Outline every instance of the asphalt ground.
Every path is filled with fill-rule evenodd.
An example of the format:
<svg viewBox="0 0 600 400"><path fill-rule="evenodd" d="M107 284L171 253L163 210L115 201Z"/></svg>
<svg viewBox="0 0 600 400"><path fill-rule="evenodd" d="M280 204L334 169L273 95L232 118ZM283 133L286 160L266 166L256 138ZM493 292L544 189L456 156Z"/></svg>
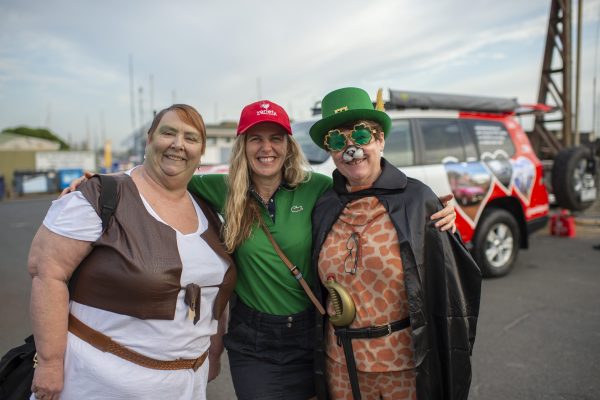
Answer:
<svg viewBox="0 0 600 400"><path fill-rule="evenodd" d="M576 234L574 238L551 237L547 227L531 237L530 249L521 252L513 270L507 277L483 281L480 316L477 337L473 354L473 377L470 399L481 400L593 400L600 399L600 252L593 247L600 244L600 201L595 206L577 217ZM26 261L31 241L54 196L38 196L0 202L0 354L20 343L30 332L28 309L30 279L26 271ZM227 360L224 355L222 372L219 378L209 384L208 400L226 400L235 399L228 370Z"/></svg>

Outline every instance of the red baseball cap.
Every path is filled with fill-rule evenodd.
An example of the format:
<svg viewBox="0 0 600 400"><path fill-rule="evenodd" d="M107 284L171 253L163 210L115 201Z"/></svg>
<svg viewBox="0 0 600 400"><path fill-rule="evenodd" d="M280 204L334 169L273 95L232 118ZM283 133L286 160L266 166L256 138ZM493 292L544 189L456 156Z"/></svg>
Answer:
<svg viewBox="0 0 600 400"><path fill-rule="evenodd" d="M277 104L268 100L263 100L249 104L243 108L238 125L237 132L238 136L245 133L251 127L258 123L265 122L272 122L281 126L288 134L292 134L289 118L285 110Z"/></svg>

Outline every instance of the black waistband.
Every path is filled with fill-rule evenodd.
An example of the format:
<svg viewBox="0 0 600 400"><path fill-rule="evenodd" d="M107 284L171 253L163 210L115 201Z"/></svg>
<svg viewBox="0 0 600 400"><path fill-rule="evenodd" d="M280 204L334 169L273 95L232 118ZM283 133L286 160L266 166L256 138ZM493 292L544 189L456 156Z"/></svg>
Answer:
<svg viewBox="0 0 600 400"><path fill-rule="evenodd" d="M232 310L233 315L243 321L248 325L258 329L263 328L283 326L289 328L293 327L297 329L307 329L311 327L315 324L314 306L302 312L288 315L274 315L261 312L254 309L245 304L238 298Z"/></svg>
<svg viewBox="0 0 600 400"><path fill-rule="evenodd" d="M359 339L368 338L377 338L388 335L396 331L404 329L410 326L410 318L404 318L406 319L399 320L386 325L362 328L336 328L335 335L341 338Z"/></svg>

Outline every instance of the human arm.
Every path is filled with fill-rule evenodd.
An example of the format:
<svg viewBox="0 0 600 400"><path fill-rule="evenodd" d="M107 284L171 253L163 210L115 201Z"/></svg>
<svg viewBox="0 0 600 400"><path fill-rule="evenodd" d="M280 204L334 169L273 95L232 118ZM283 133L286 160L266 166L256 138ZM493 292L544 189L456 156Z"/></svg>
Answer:
<svg viewBox="0 0 600 400"><path fill-rule="evenodd" d="M431 215L430 219L433 221L436 220L435 226L441 231L451 230L452 233L455 233L457 229L455 223L456 217L456 213L451 201L454 197L453 194L449 194L439 197L439 199L445 207L443 209Z"/></svg>
<svg viewBox="0 0 600 400"><path fill-rule="evenodd" d="M227 194L227 175L219 174L208 174L206 175L194 175L188 184L187 188L192 193L200 197L211 205L215 211L221 214L224 208Z"/></svg>
<svg viewBox="0 0 600 400"><path fill-rule="evenodd" d="M44 399L58 399L63 387L64 373L64 356L67 339L69 293L67 285L70 278L79 264L91 250L91 242L68 238L54 233L42 225L33 239L28 261L28 271L32 278L30 314L36 345L38 360L38 365L35 370L31 389L33 393L44 395Z"/></svg>
<svg viewBox="0 0 600 400"><path fill-rule="evenodd" d="M223 337L226 332L229 311L228 311L229 307L226 307L223 312L218 322L217 333L211 337L211 343L209 349L209 367L208 380L209 382L216 378L220 374L221 364L220 359L224 350Z"/></svg>

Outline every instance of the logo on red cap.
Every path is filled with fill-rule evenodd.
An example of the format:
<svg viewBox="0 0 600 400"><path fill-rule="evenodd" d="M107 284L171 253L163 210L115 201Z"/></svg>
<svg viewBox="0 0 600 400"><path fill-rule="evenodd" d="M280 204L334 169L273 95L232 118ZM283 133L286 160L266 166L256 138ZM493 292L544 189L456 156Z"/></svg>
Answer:
<svg viewBox="0 0 600 400"><path fill-rule="evenodd" d="M263 109L262 110L258 110L256 113L257 116L267 114L272 116L277 117L277 112L269 109L270 105L270 104L266 102L262 102L259 107Z"/></svg>
<svg viewBox="0 0 600 400"><path fill-rule="evenodd" d="M263 122L271 122L279 125L289 134L291 134L291 128L289 118L287 114L283 108L275 103L265 100L264 100L247 105L242 110L238 126L237 135L245 133L248 129L256 124Z"/></svg>

